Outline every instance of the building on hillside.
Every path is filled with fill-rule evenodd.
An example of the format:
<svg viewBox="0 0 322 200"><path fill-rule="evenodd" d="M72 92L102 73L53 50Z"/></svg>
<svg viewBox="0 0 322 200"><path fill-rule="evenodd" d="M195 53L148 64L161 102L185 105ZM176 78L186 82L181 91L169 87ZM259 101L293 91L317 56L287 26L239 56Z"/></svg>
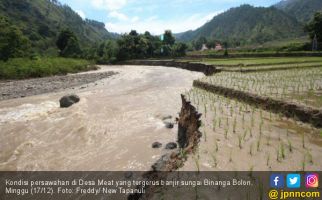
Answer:
<svg viewBox="0 0 322 200"><path fill-rule="evenodd" d="M207 47L206 44L203 44L201 50L201 51L205 51L209 49Z"/></svg>
<svg viewBox="0 0 322 200"><path fill-rule="evenodd" d="M217 43L215 47L215 50L218 51L223 50L223 48L221 44Z"/></svg>

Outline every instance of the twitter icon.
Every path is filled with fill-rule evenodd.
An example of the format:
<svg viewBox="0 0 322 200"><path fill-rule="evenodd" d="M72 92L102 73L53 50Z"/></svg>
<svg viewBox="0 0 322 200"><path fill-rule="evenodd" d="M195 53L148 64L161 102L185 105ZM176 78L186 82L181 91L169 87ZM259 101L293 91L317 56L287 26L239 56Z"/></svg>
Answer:
<svg viewBox="0 0 322 200"><path fill-rule="evenodd" d="M290 188L300 188L301 186L301 178L300 174L288 174L287 177L287 187Z"/></svg>

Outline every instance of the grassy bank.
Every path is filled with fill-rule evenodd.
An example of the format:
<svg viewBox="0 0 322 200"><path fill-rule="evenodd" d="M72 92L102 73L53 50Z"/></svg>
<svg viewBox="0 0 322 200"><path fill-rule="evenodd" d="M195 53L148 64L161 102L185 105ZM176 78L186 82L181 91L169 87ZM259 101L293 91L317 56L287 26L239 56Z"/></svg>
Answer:
<svg viewBox="0 0 322 200"><path fill-rule="evenodd" d="M0 79L19 79L34 78L50 76L57 75L63 75L69 73L74 73L88 70L93 69L92 64L94 64L90 61L78 59L64 58L40 58L36 59L22 58L18 58L12 59L6 62L0 61Z"/></svg>

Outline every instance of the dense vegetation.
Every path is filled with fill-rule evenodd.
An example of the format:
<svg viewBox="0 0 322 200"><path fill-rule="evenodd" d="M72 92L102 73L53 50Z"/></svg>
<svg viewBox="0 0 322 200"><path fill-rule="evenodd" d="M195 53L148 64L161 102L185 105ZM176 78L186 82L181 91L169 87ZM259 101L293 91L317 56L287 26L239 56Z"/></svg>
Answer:
<svg viewBox="0 0 322 200"><path fill-rule="evenodd" d="M187 47L184 43L176 43L171 31L166 31L162 41L158 36L154 36L147 32L143 34L139 34L135 31L116 37L105 29L105 24L91 20L84 20L68 6L62 5L57 0L37 0L33 1L29 0L22 1L18 0L2 0L0 6L0 78L19 78L39 77L76 72L86 70L89 65L94 62L101 64L105 64L128 59L136 59L154 57L184 56ZM91 60L90 62L81 59ZM65 58L56 58L57 56Z"/></svg>
<svg viewBox="0 0 322 200"><path fill-rule="evenodd" d="M190 31L183 34L179 35L179 39L186 41L193 40L203 37L224 41L225 41L234 46L238 46L248 44L258 44L275 40L298 37L304 34L302 25L294 18L279 10L273 7L267 8L257 7L253 7L249 5L243 5L237 8L233 8L215 17L209 22L195 31Z"/></svg>
<svg viewBox="0 0 322 200"><path fill-rule="evenodd" d="M74 11L69 6L60 4L57 0L0 0L0 14L8 20L13 25L19 28L23 34L25 36L30 40L33 49L36 53L46 55L57 55L57 52L55 44L58 35L60 31L68 28L76 35L80 42L81 46L86 47L90 44L97 42L101 42L105 40L116 36L106 31L104 23L94 21L89 19L84 20Z"/></svg>
<svg viewBox="0 0 322 200"><path fill-rule="evenodd" d="M36 78L55 75L64 75L68 73L75 73L81 71L85 71L91 69L89 67L92 63L86 60L66 58L37 58L33 59L21 58L13 58L6 62L0 60L0 79L17 79L32 78Z"/></svg>
<svg viewBox="0 0 322 200"><path fill-rule="evenodd" d="M308 23L306 27L305 27L310 36L310 37L313 41L315 38L316 37L317 42L321 45L317 45L321 47L322 43L322 12L320 13L316 13L314 16L314 17L310 23Z"/></svg>
<svg viewBox="0 0 322 200"><path fill-rule="evenodd" d="M300 22L304 24L311 20L315 12L322 12L322 1L320 0L284 0L274 6L282 10L288 14L294 17Z"/></svg>
<svg viewBox="0 0 322 200"><path fill-rule="evenodd" d="M265 44L270 42L288 39L291 40L300 36L305 36L304 25L283 10L296 7L294 3L302 0L284 1L275 7L265 8L246 5L231 9L215 17L199 29L176 35L179 39L191 42L187 44L178 42L169 29L161 37L151 35L148 31L141 35L134 30L127 34L121 35L112 34L107 31L103 23L90 20L84 20L68 6L60 4L57 0L1 0L0 5L0 57L1 63L0 78L16 78L39 77L50 75L61 74L83 70L91 63L106 64L124 60L163 57L180 57L185 55L187 49L198 50L205 44L210 48L214 48L216 43L221 43L226 50L223 54L228 55L227 47L236 47L254 44ZM322 46L321 40L322 14L317 13L311 22L307 24L305 29L313 42L316 35L318 47ZM311 43L294 44L281 48L281 50L307 50L312 49ZM45 62L44 66L39 68L41 62ZM319 5L314 1L309 0L315 3L317 10ZM92 60L90 63L80 59ZM57 70L52 69L56 64ZM54 58L59 56L64 58Z"/></svg>

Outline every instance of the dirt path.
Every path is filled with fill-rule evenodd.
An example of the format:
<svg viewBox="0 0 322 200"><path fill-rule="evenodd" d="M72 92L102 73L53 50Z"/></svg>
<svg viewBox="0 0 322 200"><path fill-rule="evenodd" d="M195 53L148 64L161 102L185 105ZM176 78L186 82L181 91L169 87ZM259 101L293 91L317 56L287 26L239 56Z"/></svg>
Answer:
<svg viewBox="0 0 322 200"><path fill-rule="evenodd" d="M88 84L86 88L80 89L84 86L66 90L22 98L0 101L0 140L3 141L0 146L0 170L82 170L115 170L148 170L153 163L163 154L167 152L164 148L167 143L176 141L177 129L166 129L162 121L163 117L169 115L176 116L180 110L181 104L180 94L191 89L193 80L201 78L204 74L180 69L151 66L107 66L98 71L86 73L95 76L99 76L95 73L103 73L111 71L119 73L111 77ZM81 101L68 109L59 108L59 98L70 93L74 93L80 96ZM151 144L156 141L162 142L163 146L159 149L152 149Z"/></svg>

